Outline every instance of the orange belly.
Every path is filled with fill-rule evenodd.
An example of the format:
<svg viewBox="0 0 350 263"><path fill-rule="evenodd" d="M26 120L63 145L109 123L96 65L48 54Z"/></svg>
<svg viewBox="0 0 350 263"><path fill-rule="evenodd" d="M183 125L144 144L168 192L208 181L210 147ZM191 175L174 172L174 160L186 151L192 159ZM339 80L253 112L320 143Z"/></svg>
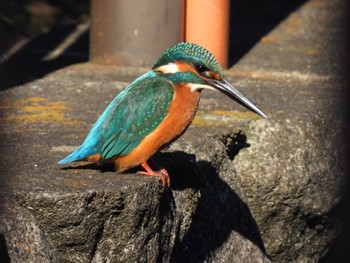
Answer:
<svg viewBox="0 0 350 263"><path fill-rule="evenodd" d="M198 106L200 95L199 91L193 92L184 85L177 84L174 88L174 98L170 106L169 113L154 131L143 139L139 145L128 154L124 156L119 156L112 159L115 164L115 170L121 172L145 162L159 150L170 144L184 133L194 118Z"/></svg>

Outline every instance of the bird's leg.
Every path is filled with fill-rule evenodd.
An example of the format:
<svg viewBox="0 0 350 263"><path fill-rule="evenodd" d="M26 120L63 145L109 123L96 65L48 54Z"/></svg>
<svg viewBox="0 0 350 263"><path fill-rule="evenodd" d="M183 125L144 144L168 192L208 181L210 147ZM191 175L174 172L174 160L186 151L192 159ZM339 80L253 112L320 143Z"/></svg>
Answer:
<svg viewBox="0 0 350 263"><path fill-rule="evenodd" d="M156 162L152 159L149 159L148 161L151 165L156 168L158 172L160 172L165 175L168 187L169 185L170 187L170 178L168 173L165 168L162 167Z"/></svg>
<svg viewBox="0 0 350 263"><path fill-rule="evenodd" d="M149 176L153 176L158 177L160 178L162 183L162 187L165 188L170 186L170 180L168 172L163 168L162 168L156 163L152 160L150 160L153 166L157 167L160 169L157 171L153 171L147 162L141 163L141 166L146 170L137 172L142 175Z"/></svg>

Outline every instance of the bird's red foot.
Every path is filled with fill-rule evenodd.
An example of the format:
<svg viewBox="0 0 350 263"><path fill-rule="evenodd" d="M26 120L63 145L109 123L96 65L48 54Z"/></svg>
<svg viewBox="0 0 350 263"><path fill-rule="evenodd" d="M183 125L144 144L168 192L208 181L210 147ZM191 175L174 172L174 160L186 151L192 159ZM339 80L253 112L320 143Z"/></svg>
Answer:
<svg viewBox="0 0 350 263"><path fill-rule="evenodd" d="M163 168L161 168L157 171L153 171L147 163L148 162L145 162L140 165L146 170L144 171L140 171L136 173L146 176L150 176L159 177L162 183L162 187L165 188L170 186L170 178L168 172ZM153 161L152 161L155 165L159 167L160 166Z"/></svg>

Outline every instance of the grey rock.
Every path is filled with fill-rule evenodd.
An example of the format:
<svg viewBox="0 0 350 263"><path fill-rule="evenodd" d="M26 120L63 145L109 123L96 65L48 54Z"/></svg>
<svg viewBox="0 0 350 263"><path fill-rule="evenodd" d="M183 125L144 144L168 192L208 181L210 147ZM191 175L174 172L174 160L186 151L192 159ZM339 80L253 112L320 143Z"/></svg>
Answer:
<svg viewBox="0 0 350 263"><path fill-rule="evenodd" d="M2 222L3 230L8 241L8 251L11 258L17 262L126 262L153 262L160 261L167 262L170 256L169 247L173 230L174 209L172 200L168 192L160 193L158 184L155 182L125 187L119 183L114 190L94 191L86 189L82 191L62 192L62 189L51 191L19 192L15 193L16 200L12 207L6 207L6 214Z"/></svg>

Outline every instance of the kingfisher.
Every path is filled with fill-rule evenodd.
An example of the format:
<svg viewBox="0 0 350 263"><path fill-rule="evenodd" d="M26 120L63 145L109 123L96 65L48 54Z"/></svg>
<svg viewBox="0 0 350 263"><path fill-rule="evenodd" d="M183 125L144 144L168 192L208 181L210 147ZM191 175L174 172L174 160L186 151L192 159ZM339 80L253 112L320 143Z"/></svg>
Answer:
<svg viewBox="0 0 350 263"><path fill-rule="evenodd" d="M116 172L123 172L139 165L145 170L137 172L142 175L159 177L163 188L171 186L168 172L153 161L151 157L158 151L166 147L180 137L190 125L194 117L198 107L201 91L205 89L218 90L245 107L264 118L268 117L242 93L227 81L224 77L222 68L215 57L206 49L194 43L181 42L167 49L156 62L153 66L152 70L137 78L125 89L114 98L96 122L88 134L84 142L72 153L57 163L66 164L77 161L83 161L94 162L98 164L113 163Z"/></svg>

